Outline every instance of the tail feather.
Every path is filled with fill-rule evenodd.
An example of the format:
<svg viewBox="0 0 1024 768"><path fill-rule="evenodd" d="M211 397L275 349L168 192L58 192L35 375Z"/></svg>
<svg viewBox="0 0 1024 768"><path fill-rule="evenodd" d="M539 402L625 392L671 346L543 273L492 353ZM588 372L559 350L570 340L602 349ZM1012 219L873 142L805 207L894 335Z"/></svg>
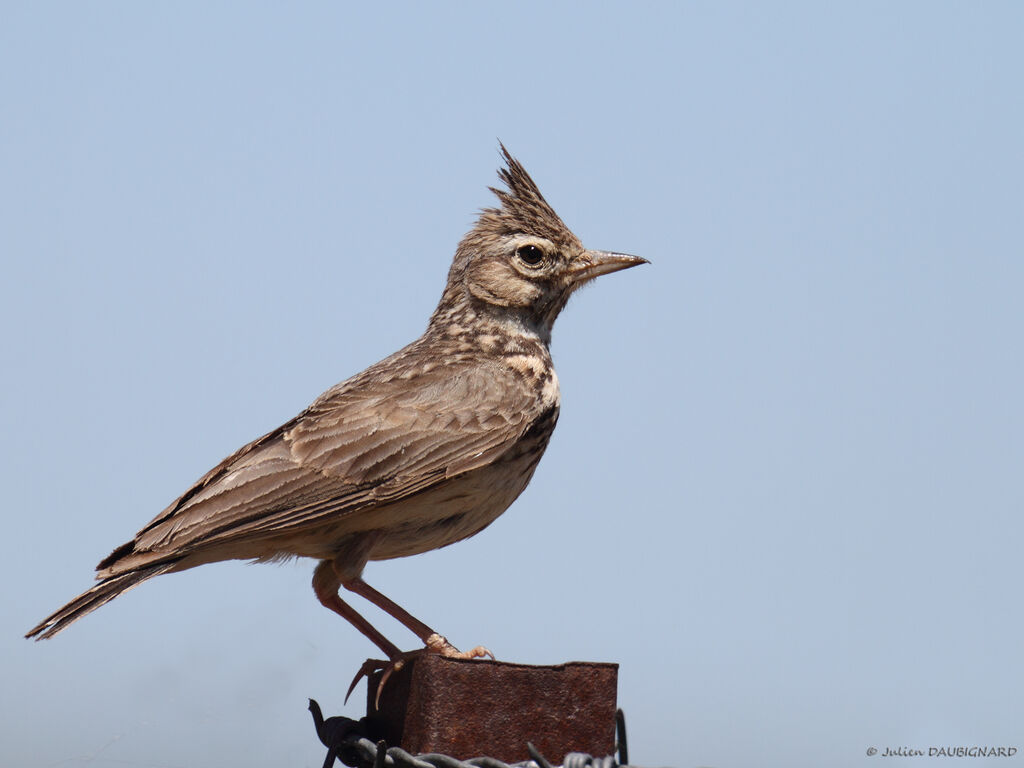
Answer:
<svg viewBox="0 0 1024 768"><path fill-rule="evenodd" d="M109 602L119 595L144 581L173 569L177 563L172 561L144 567L105 579L77 597L42 621L25 635L26 638L45 639L52 637L74 622Z"/></svg>

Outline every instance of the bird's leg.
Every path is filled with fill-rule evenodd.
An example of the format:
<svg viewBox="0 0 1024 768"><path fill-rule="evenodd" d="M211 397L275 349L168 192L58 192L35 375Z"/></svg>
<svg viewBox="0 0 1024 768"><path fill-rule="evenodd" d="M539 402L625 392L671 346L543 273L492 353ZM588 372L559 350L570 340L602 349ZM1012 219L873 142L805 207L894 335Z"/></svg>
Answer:
<svg viewBox="0 0 1024 768"><path fill-rule="evenodd" d="M467 652L461 652L438 633L414 617L391 600L362 581L360 573L365 560L365 550L373 539L365 538L358 542L360 550L346 550L331 560L322 560L314 572L313 583L314 590L321 604L342 616L383 651L388 656L388 661L366 660L352 681L345 697L346 701L362 677L369 677L372 672L383 670L376 696L377 704L384 685L392 673L402 668L406 660L425 653L434 653L453 658L495 657L488 649L479 646ZM400 622L418 636L425 644L426 648L404 653L386 638L362 616L339 597L338 591L341 586L364 597ZM352 564L358 562L358 571Z"/></svg>
<svg viewBox="0 0 1024 768"><path fill-rule="evenodd" d="M401 669L407 660L426 653L436 653L445 657L467 659L483 657L494 659L494 655L486 647L478 646L466 652L462 652L441 635L413 616L384 595L365 583L360 576L344 580L342 586L366 599L390 615L419 637L425 644L424 648L389 656L390 661L385 664L379 664L372 660L368 660L357 673L350 686L346 696L346 700L360 679L365 676L369 679L370 674L380 669L382 673L375 697L375 707L379 707L380 696L387 681L393 673Z"/></svg>
<svg viewBox="0 0 1024 768"><path fill-rule="evenodd" d="M339 597L338 592L340 585L340 580L336 574L332 561L325 560L320 563L314 573L313 584L314 590L321 604L340 615L348 621L383 651L392 660L399 658L402 654L399 648L389 641L363 617Z"/></svg>
<svg viewBox="0 0 1024 768"><path fill-rule="evenodd" d="M488 657L494 659L493 652L482 646L478 646L464 653L450 643L447 639L413 616L387 597L369 585L359 577L342 581L342 586L366 599L390 615L419 637L424 642L426 651L452 658L461 658L466 659Z"/></svg>
<svg viewBox="0 0 1024 768"><path fill-rule="evenodd" d="M379 698L385 682L393 671L400 669L406 656L400 649L388 640L362 616L337 595L343 579L337 571L345 572L344 566L345 558L340 557L333 560L323 560L314 571L313 584L314 590L321 604L340 615L348 621L383 651L388 656L388 661L369 659L360 667L350 684L345 697L345 703L361 678L365 676L369 680L371 673L383 668L384 672L378 686L374 705L379 707Z"/></svg>

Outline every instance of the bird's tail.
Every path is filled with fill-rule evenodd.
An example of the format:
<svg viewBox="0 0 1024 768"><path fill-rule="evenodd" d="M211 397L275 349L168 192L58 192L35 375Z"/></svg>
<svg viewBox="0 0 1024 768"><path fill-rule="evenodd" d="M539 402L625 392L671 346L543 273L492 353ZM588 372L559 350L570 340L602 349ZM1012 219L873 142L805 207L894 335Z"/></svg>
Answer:
<svg viewBox="0 0 1024 768"><path fill-rule="evenodd" d="M106 578L53 613L28 632L24 637L39 640L52 637L74 622L109 602L119 595L148 579L173 569L177 563L172 561L156 564Z"/></svg>

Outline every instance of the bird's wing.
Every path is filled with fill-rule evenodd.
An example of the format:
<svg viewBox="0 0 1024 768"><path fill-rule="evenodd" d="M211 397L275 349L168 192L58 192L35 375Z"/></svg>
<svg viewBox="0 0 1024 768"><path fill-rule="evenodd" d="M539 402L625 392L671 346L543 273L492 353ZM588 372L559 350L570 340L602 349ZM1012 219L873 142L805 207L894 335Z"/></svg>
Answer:
<svg viewBox="0 0 1024 768"><path fill-rule="evenodd" d="M352 387L326 393L284 436L296 462L357 486L399 480L400 484L440 472L449 477L487 464L519 438L532 421L541 415L542 405L539 391L531 390L508 369L496 364L435 369L412 380L394 379L368 387Z"/></svg>
<svg viewBox="0 0 1024 768"><path fill-rule="evenodd" d="M453 476L486 465L508 450L548 409L536 389L525 385L511 370L499 365L443 366L432 371L366 385L357 377L328 391L297 418L239 450L208 473L126 544L100 564L100 577L165 558L181 556L233 542L311 528L371 506L408 497Z"/></svg>

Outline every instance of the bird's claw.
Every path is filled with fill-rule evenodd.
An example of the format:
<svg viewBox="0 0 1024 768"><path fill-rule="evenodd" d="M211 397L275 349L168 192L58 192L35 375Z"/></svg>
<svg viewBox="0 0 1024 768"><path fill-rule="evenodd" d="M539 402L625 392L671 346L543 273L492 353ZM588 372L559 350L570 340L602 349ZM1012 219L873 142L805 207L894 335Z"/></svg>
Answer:
<svg viewBox="0 0 1024 768"><path fill-rule="evenodd" d="M374 699L374 709L379 709L380 697L386 683L392 674L402 669L407 660L429 653L435 654L448 658L464 659L487 658L495 660L494 654L485 646L477 646L468 651L461 651L436 632L428 638L424 648L404 652L387 661L374 659L368 659L363 663L351 682L345 697L345 704L361 679L365 677L369 685L370 675L378 670L382 672Z"/></svg>
<svg viewBox="0 0 1024 768"><path fill-rule="evenodd" d="M352 680L347 690L344 702L346 704L351 694L361 679L366 676L369 685L370 675L377 670L386 668L389 664L387 661L374 659L367 659L361 666ZM378 701L379 699L379 688L378 690Z"/></svg>
<svg viewBox="0 0 1024 768"><path fill-rule="evenodd" d="M374 699L374 709L379 709L380 697L386 683L393 673L402 669L407 659L420 655L428 649L420 649L415 651L406 652L389 661L370 659L364 662L354 677L346 693L345 704L360 680L365 677L369 686L371 674L381 670L382 673L377 685L377 689Z"/></svg>

